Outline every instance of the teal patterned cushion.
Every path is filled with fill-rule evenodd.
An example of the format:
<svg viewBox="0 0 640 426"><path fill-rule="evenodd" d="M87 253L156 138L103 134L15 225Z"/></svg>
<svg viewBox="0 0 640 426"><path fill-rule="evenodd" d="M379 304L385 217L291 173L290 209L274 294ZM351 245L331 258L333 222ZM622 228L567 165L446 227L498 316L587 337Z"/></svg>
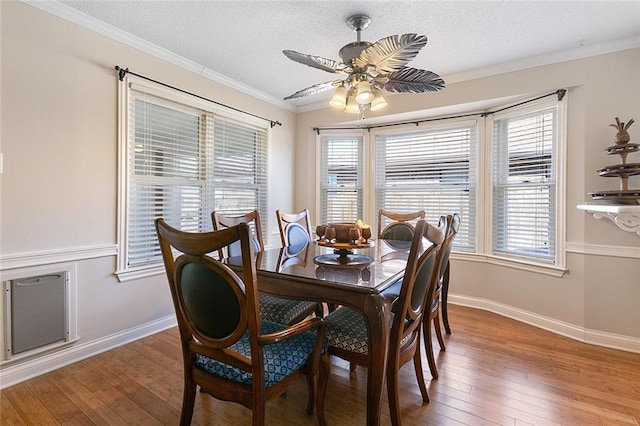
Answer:
<svg viewBox="0 0 640 426"><path fill-rule="evenodd" d="M368 340L366 323L362 314L348 307L342 307L322 318L326 325L326 332L327 342L329 346L351 352L363 354L368 354ZM393 323L394 314L390 313L390 324Z"/></svg>
<svg viewBox="0 0 640 426"><path fill-rule="evenodd" d="M260 315L262 320L272 322L283 324L288 324L294 319L303 313L310 310L314 310L317 304L314 302L304 301L292 299L286 299L260 293L259 295Z"/></svg>
<svg viewBox="0 0 640 426"><path fill-rule="evenodd" d="M264 346L265 380L266 388L280 381L307 363L313 350L316 339L316 334L310 331L275 344ZM237 368L196 353L196 364L201 368L214 375L240 383L251 385L252 374ZM247 356L251 355L248 332L241 339L229 348ZM268 334L287 328L285 325L262 321L262 334Z"/></svg>

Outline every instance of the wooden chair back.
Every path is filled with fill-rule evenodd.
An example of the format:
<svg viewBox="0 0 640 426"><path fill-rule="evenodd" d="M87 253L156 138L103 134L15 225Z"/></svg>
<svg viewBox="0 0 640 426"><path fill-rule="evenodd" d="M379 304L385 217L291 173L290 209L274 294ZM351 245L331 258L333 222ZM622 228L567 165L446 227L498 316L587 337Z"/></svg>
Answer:
<svg viewBox="0 0 640 426"><path fill-rule="evenodd" d="M426 308L423 323L424 341L429 367L433 378L437 379L439 375L435 361L435 357L431 339L431 333L434 329L442 352L446 349L440 326L440 301L442 290L443 277L448 264L450 255L452 242L457 232L457 226L454 221L454 215L440 216L439 226L444 227L444 239L438 252L436 259L436 268L433 278L429 284L426 300ZM458 225L459 223L459 217L456 213Z"/></svg>
<svg viewBox="0 0 640 426"><path fill-rule="evenodd" d="M214 230L219 230L237 225L244 222L250 226L253 225L253 234L252 239L255 253L264 251L264 245L260 217L258 209L242 215L238 216L228 216L216 211L212 211L211 216ZM232 257L240 255L240 246L238 242L226 247L227 256ZM218 250L219 259L223 259L225 256L223 250Z"/></svg>
<svg viewBox="0 0 640 426"><path fill-rule="evenodd" d="M399 385L398 376L400 367L409 361L413 360L419 387L424 401L429 402L428 394L422 373L420 349L421 328L424 316L429 312L428 299L428 293L437 273L438 260L437 255L445 236L445 226L434 227L421 219L416 223L415 230L399 297L394 304L394 312L389 344L389 352L387 362L387 385L391 416L393 424L400 424ZM424 250L425 239L432 244Z"/></svg>
<svg viewBox="0 0 640 426"><path fill-rule="evenodd" d="M379 210L378 215L378 239L398 240L411 241L414 233L415 227L411 222L421 219L425 219L426 214L424 210L408 213L396 213L383 210Z"/></svg>
<svg viewBox="0 0 640 426"><path fill-rule="evenodd" d="M283 247L286 247L300 245L313 240L313 235L311 227L310 215L308 209L306 209L296 213L286 213L276 210L276 214L281 240Z"/></svg>
<svg viewBox="0 0 640 426"><path fill-rule="evenodd" d="M440 285L441 289L440 296L440 310L444 327L447 334L451 334L451 330L448 318L448 294L450 275L450 263L449 258L453 241L459 230L461 222L460 214L455 213L446 217L447 229L447 238L451 241L449 241L447 250L443 253L440 265ZM444 350L443 343L440 348Z"/></svg>

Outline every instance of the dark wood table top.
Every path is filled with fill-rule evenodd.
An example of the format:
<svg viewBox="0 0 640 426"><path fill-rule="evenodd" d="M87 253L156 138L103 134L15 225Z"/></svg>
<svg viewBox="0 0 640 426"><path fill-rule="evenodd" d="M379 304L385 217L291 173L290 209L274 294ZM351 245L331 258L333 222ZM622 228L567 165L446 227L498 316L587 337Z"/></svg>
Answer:
<svg viewBox="0 0 640 426"><path fill-rule="evenodd" d="M383 240L372 242L371 247L353 249L353 254L348 254L344 256L334 253L334 248L322 246L313 241L305 246L267 249L257 257L256 267L261 275L268 274L288 275L292 278L311 281L322 286L348 288L351 292L364 293L379 293L393 283L397 277L402 276L405 267L410 243L402 241L388 241Z"/></svg>

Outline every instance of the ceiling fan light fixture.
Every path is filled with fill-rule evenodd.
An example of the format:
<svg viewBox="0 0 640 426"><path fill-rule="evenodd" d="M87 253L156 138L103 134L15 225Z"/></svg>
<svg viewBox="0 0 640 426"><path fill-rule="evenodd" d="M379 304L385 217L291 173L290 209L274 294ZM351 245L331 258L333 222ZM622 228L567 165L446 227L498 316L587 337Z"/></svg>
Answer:
<svg viewBox="0 0 640 426"><path fill-rule="evenodd" d="M335 90L330 101L330 105L333 107L343 109L346 107L347 101L347 90L343 85L339 85Z"/></svg>
<svg viewBox="0 0 640 426"><path fill-rule="evenodd" d="M361 112L361 105L358 104L354 96L349 96L346 103L346 108L345 106L344 112L354 114L360 114Z"/></svg>
<svg viewBox="0 0 640 426"><path fill-rule="evenodd" d="M427 42L427 36L414 33L387 36L374 43L362 41L361 33L372 21L367 15L355 15L347 18L347 25L357 33L357 40L344 46L339 51L342 62L317 56L300 53L292 50L283 50L283 54L293 61L334 74L341 74L346 77L310 86L284 98L286 100L318 94L330 90L334 91L329 102L331 106L344 109L346 113L359 113L363 114L368 110L377 111L387 106L387 102L382 95L382 91L401 93L422 93L439 91L444 88L445 84L441 77L430 71L409 67L408 63L413 60Z"/></svg>
<svg viewBox="0 0 640 426"><path fill-rule="evenodd" d="M371 103L374 98L374 95L371 89L370 84L366 81L362 81L358 84L357 89L356 101L358 104L365 105Z"/></svg>
<svg viewBox="0 0 640 426"><path fill-rule="evenodd" d="M388 104L382 93L383 92L379 90L375 90L373 91L374 95L374 99L371 102L370 110L373 111L381 110L381 109L385 108Z"/></svg>

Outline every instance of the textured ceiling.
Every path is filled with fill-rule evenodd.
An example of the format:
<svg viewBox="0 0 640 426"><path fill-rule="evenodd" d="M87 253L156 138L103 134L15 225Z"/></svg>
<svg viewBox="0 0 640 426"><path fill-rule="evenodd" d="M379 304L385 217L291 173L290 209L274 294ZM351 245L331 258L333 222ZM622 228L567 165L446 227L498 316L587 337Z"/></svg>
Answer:
<svg viewBox="0 0 640 426"><path fill-rule="evenodd" d="M338 51L342 46L355 40L356 34L344 23L351 14L363 13L372 17L372 24L362 33L362 39L372 42L389 35L414 32L428 36L428 43L409 65L438 73L449 83L477 75L480 69L492 73L632 47L640 47L640 1L292 1L93 1L60 1L65 5L198 64L204 67L279 100L305 87L334 79L334 75L291 61L282 54L283 48L339 60ZM321 102L328 97L322 94L289 101L291 105L300 106Z"/></svg>

